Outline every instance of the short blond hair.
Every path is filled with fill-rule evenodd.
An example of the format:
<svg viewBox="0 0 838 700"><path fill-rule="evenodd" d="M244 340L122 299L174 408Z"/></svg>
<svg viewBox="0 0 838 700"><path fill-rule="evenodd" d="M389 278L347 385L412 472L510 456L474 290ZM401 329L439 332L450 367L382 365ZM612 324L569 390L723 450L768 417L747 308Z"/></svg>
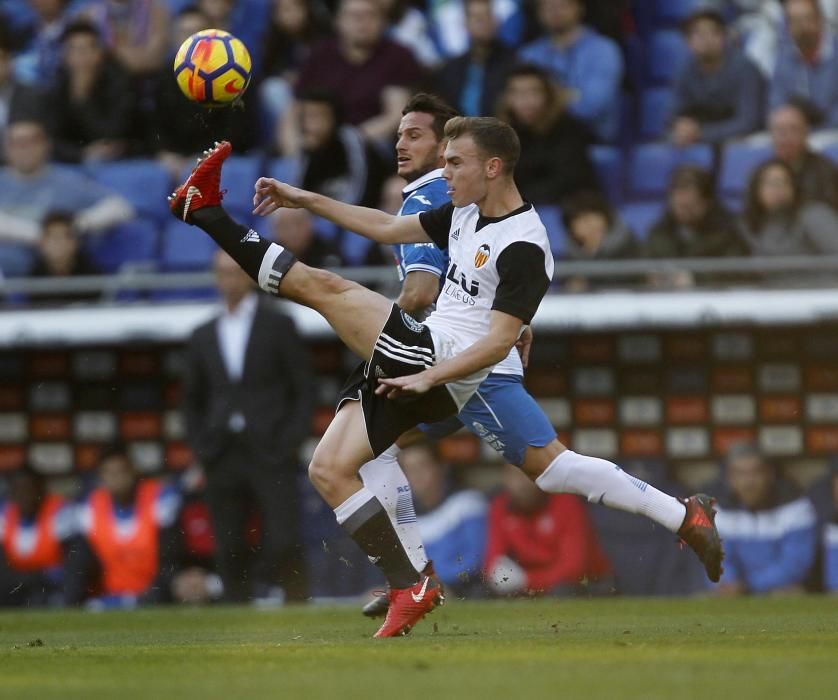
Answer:
<svg viewBox="0 0 838 700"><path fill-rule="evenodd" d="M452 140L466 135L470 136L480 151L488 158L499 158L504 164L503 172L508 176L512 175L520 157L520 142L514 129L506 123L494 117L460 117L451 118L446 124L444 132L445 138Z"/></svg>

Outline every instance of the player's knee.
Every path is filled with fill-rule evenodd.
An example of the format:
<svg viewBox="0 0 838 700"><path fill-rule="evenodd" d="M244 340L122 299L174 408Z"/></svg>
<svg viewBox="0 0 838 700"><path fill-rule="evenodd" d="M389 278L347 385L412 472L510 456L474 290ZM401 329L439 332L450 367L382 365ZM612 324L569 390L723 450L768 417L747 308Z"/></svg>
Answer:
<svg viewBox="0 0 838 700"><path fill-rule="evenodd" d="M329 466L329 461L314 456L308 466L308 476L309 480L318 492L323 493L324 490L328 490L329 486L333 483L334 472Z"/></svg>

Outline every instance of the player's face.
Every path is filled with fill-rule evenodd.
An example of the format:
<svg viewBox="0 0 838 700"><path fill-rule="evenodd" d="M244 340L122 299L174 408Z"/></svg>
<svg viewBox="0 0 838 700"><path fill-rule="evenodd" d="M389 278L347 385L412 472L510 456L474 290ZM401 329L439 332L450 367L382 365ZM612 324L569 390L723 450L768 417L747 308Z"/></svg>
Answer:
<svg viewBox="0 0 838 700"><path fill-rule="evenodd" d="M468 134L448 141L445 151L445 164L443 175L448 183L448 193L455 207L461 207L482 201L486 197L487 191L487 160Z"/></svg>
<svg viewBox="0 0 838 700"><path fill-rule="evenodd" d="M402 117L398 130L396 148L398 175L409 182L442 165L442 146L433 129L433 115L422 112L410 112Z"/></svg>

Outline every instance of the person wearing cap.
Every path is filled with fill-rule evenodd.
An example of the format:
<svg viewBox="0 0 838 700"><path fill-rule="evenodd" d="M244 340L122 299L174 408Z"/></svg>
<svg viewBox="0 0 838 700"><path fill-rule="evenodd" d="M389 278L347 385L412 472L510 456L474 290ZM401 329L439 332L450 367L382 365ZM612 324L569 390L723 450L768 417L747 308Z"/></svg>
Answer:
<svg viewBox="0 0 838 700"><path fill-rule="evenodd" d="M721 144L730 139L746 136L759 130L764 122L765 86L759 70L747 57L729 44L727 28L721 14L704 8L688 16L681 27L691 56L678 74L675 84L675 95L669 139L677 146L686 146L697 143Z"/></svg>

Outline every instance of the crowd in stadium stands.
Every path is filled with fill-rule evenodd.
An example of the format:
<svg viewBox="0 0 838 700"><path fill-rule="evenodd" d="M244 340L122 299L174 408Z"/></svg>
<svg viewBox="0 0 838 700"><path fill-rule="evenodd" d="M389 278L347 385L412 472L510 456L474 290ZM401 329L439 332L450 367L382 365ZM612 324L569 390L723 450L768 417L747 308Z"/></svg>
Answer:
<svg viewBox="0 0 838 700"><path fill-rule="evenodd" d="M437 92L464 114L498 114L515 126L522 140L519 185L543 216L557 258L575 261L702 257L810 255L838 253L838 0L307 0L7 0L0 9L0 269L5 276L55 277L109 273L138 262L164 270L215 270L224 306L221 316L194 332L183 406L189 441L204 472L187 471L170 483L141 476L124 446L103 451L80 499L62 499L31 469L12 473L0 511L0 605L86 605L92 608L129 607L154 602L256 601L262 603L360 592L379 583L374 570L335 525L332 515L300 475L298 448L308 429L312 398L294 328L210 245L168 214L165 197L203 148L218 139L231 139L236 153L225 168L226 205L239 217L249 218L252 182L263 173L348 201L397 211L403 183L393 176L393 141L404 103L414 89ZM587 505L572 496L544 496L513 471L495 494L467 487L429 446L417 446L402 453L425 542L440 577L456 595L674 594L707 591L700 569L659 529L630 515ZM803 495L751 444L737 444L724 460L719 527L729 550L720 595L838 589L838 468ZM241 105L208 111L183 99L170 72L173 55L184 38L208 26L229 30L245 41L254 59L254 80ZM288 210L260 225L311 265L385 265L390 259L382 249L301 210ZM670 269L647 280L654 287L684 288L697 282L691 273ZM665 465L647 462L631 471L675 493ZM577 276L560 282L568 292L600 289L605 281ZM297 358L288 372L276 361L290 352ZM63 294L50 302L91 299Z"/></svg>
<svg viewBox="0 0 838 700"><path fill-rule="evenodd" d="M0 213L0 269L6 277L44 272L34 253L44 218L70 212L89 264L69 261L51 270L112 272L136 262L169 271L209 269L213 249L193 243L166 214L165 196L203 147L221 138L233 141L238 162L227 203L247 217L247 179L265 172L351 202L381 207L393 169L393 137L406 97L416 88L438 93L465 114L498 114L515 125L523 144L518 178L523 194L540 208L557 258L567 260L833 253L838 200L838 3L833 0L643 0L445 0L195 0L9 0L0 11ZM171 58L184 38L207 26L230 30L248 45L254 60L254 84L237 108L206 110L183 99L171 74ZM312 261L357 265L389 264L383 251L321 221L298 222L296 235L306 238ZM569 292L599 287L600 280L566 280ZM281 221L263 225L285 239ZM693 285L688 274L664 283Z"/></svg>

